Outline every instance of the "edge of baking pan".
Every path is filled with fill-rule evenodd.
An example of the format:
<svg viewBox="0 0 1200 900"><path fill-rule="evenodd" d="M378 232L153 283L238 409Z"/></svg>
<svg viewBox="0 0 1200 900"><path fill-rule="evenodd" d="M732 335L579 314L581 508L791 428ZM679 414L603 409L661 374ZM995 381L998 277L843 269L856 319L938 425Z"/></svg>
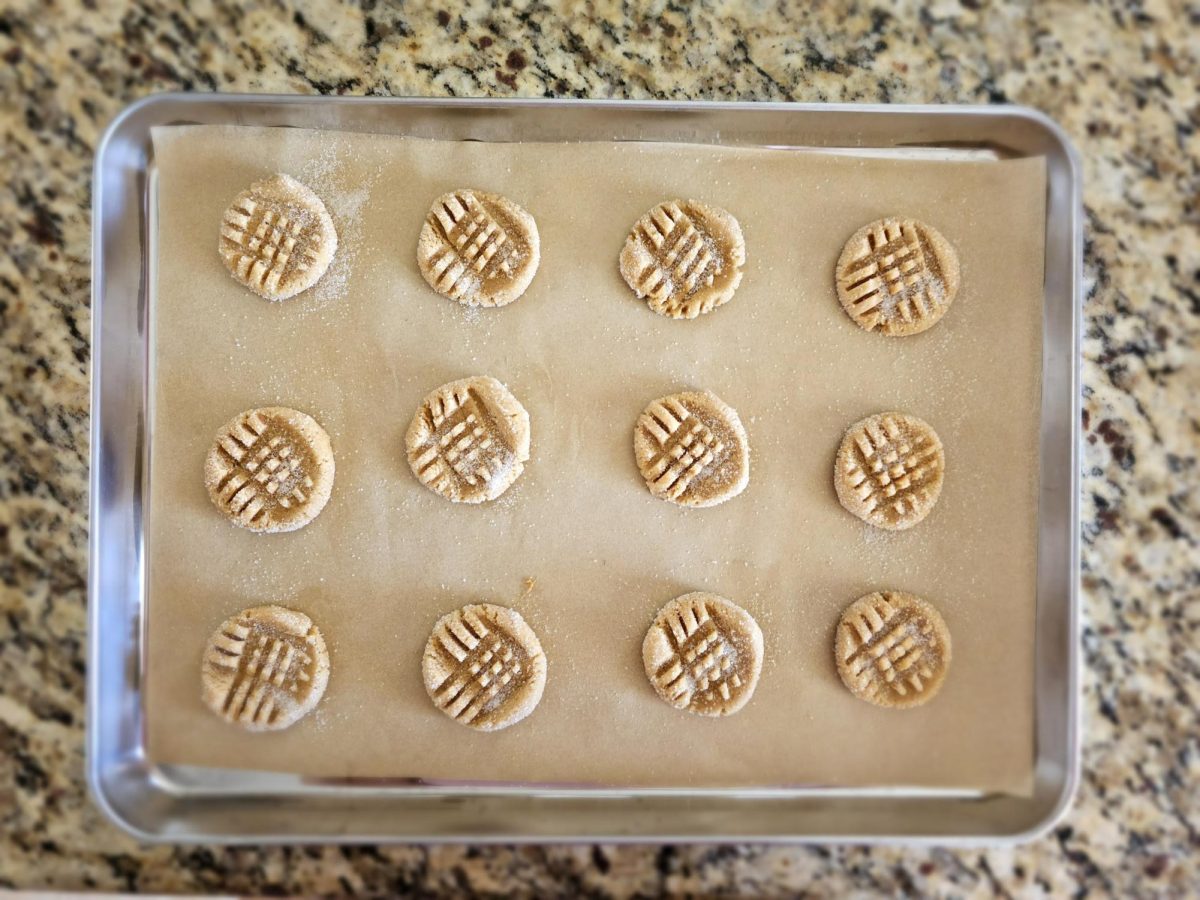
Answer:
<svg viewBox="0 0 1200 900"><path fill-rule="evenodd" d="M1082 218L1080 166L1074 147L1059 126L1039 111L1020 107L473 99L159 94L132 103L111 123L97 149L93 181L92 396L86 778L96 804L114 823L145 842L304 842L731 841L949 844L964 846L1028 841L1046 832L1067 812L1078 784L1081 741L1079 687L1079 355ZM810 147L1010 146L999 139L1018 130L1024 155L1046 155L1048 165L1047 221L1061 230L1047 236L1042 397L1070 396L1065 415L1048 421L1046 400L1042 406L1036 663L1066 704L1036 703L1036 788L1030 798L978 797L954 808L957 819L943 819L962 794L880 789L704 792L430 787L381 782L342 784L260 774L221 789L149 762L142 756L139 693L143 575L141 501L146 484L147 330L149 268L151 127L185 120L347 128L335 107L354 109L356 130L383 130L400 107L415 117L408 134L419 133L426 110L430 119L452 113L463 138L514 139L519 119L531 110L556 109L554 122L594 113L624 121L644 117L624 140L686 140L714 134L710 118L730 115L772 125L782 112L821 121L825 130ZM298 833L293 829L318 803L323 830ZM770 143L770 127L739 132L748 143ZM904 144L891 140L899 118L915 125ZM1024 811L997 830L993 814L1008 808ZM971 142L954 137L966 122L974 128ZM1049 549L1058 565L1042 565Z"/></svg>

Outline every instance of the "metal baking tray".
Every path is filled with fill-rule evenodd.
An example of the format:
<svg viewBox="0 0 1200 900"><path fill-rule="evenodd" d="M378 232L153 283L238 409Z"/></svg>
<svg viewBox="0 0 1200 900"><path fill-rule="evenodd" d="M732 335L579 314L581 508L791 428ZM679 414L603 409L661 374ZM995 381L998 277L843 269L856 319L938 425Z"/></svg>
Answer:
<svg viewBox="0 0 1200 900"><path fill-rule="evenodd" d="M1079 333L1082 242L1080 166L1062 130L1038 111L1011 107L378 98L163 94L132 104L109 126L96 154L93 190L92 409L87 776L95 801L117 824L143 840L234 843L428 841L797 841L975 843L1026 841L1050 828L1068 808L1078 779L1080 744L1079 710L1078 559ZM314 128L476 141L660 141L914 155L1045 156L1048 165L1036 628L1035 783L1032 797L911 789L633 790L428 785L398 780L330 780L283 774L154 765L145 758L142 699L145 593L143 512L148 480L149 324L154 282L155 165L150 131L153 126L192 123Z"/></svg>

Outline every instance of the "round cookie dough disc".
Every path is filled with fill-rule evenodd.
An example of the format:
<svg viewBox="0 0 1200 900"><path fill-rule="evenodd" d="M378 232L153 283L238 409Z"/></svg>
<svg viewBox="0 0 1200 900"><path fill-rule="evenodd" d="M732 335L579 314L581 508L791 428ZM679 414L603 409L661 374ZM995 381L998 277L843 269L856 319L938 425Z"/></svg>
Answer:
<svg viewBox="0 0 1200 900"><path fill-rule="evenodd" d="M949 630L937 609L921 598L903 592L885 591L870 594L858 599L842 613L836 630L835 659L839 675L846 686L855 696L881 707L904 708L922 705L932 699L941 688L951 660L951 644Z"/></svg>
<svg viewBox="0 0 1200 900"><path fill-rule="evenodd" d="M283 730L309 713L321 699L329 678L329 660L322 634L306 614L275 605L247 609L225 621L210 638L204 653L201 672L202 700L218 716L249 731Z"/></svg>
<svg viewBox="0 0 1200 900"><path fill-rule="evenodd" d="M891 336L913 335L932 327L948 310L959 289L960 271L956 250L933 227L912 219L885 218L864 226L849 239L838 259L835 276L838 298L846 313L861 328Z"/></svg>
<svg viewBox="0 0 1200 900"><path fill-rule="evenodd" d="M454 502L478 503L498 498L516 481L529 457L530 443L530 425L528 413L512 393L497 379L485 376L475 376L446 384L426 396L413 418L406 435L407 459L414 474L422 484Z"/></svg>
<svg viewBox="0 0 1200 900"><path fill-rule="evenodd" d="M265 407L246 411L228 422L218 433L205 461L204 480L211 500L231 521L252 531L265 533L293 531L309 523L321 512L330 496L335 468L329 436L317 422L305 413L283 407Z"/></svg>
<svg viewBox="0 0 1200 900"><path fill-rule="evenodd" d="M336 230L323 202L312 190L288 175L279 174L258 182L237 196L223 217L218 248L222 259L234 278L259 295L272 300L289 298L313 286L329 267L338 246Z"/></svg>
<svg viewBox="0 0 1200 900"><path fill-rule="evenodd" d="M748 612L725 598L706 592L694 592L677 597L659 611L643 642L643 661L647 676L658 695L672 707L705 716L723 716L735 713L747 703L756 688L763 660L763 639L758 625Z"/></svg>
<svg viewBox="0 0 1200 900"><path fill-rule="evenodd" d="M850 427L845 434L835 460L834 483L837 495L844 508L869 524L887 530L902 530L912 527L924 519L938 502L944 479L945 459L942 443L933 428L917 417L896 412L888 412L863 419Z"/></svg>
<svg viewBox="0 0 1200 900"><path fill-rule="evenodd" d="M644 300L658 314L675 319L692 319L731 300L741 280L746 254L742 230L737 220L726 210L692 200L674 200L657 205L639 219L626 240L620 256L620 273L637 297Z"/></svg>
<svg viewBox="0 0 1200 900"><path fill-rule="evenodd" d="M711 392L681 392L661 398L648 405L636 423L634 433L635 459L648 488L653 495L682 506L707 507L719 504L741 493L749 482L749 455L748 438L736 411Z"/></svg>
<svg viewBox="0 0 1200 900"><path fill-rule="evenodd" d="M488 604L467 605L442 617L435 625L422 658L422 676L428 694L436 707L455 721L480 731L495 731L511 726L529 715L540 702L546 681L547 663L538 638L519 613L509 608Z"/></svg>
<svg viewBox="0 0 1200 900"><path fill-rule="evenodd" d="M536 222L526 210L502 195L462 189L443 195L434 201L420 234L417 251L418 266L427 283L438 293L464 305L476 307L499 307L515 301L525 292L536 273L540 260L540 240Z"/></svg>

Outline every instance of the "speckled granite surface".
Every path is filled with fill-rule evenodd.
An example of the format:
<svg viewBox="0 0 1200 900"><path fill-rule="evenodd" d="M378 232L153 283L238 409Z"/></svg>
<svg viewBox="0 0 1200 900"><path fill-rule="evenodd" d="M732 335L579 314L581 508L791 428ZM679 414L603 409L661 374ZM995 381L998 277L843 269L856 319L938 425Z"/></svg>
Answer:
<svg viewBox="0 0 1200 900"><path fill-rule="evenodd" d="M655 4L652 15L596 0L560 17L533 3L511 12L363 3L335 11L315 2L295 16L237 1L190 4L9 0L0 7L0 244L0 886L198 891L583 893L750 892L1115 895L1188 894L1200 889L1200 607L1198 449L1200 438L1200 98L1200 8L1193 3L1036 4L921 3L906 11L855 3L845 15L826 4ZM106 823L86 797L81 769L85 622L90 167L95 143L109 119L127 102L153 91L180 89L352 93L828 100L1019 102L1051 113L1070 132L1085 157L1087 205L1084 520L1086 771L1076 808L1053 834L1025 848L975 851L735 847L144 849Z"/></svg>

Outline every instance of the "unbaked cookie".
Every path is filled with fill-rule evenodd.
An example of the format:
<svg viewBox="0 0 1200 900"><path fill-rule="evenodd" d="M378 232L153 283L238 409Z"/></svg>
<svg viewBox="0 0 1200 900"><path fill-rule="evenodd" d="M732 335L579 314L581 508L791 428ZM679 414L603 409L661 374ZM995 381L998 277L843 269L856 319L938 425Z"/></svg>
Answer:
<svg viewBox="0 0 1200 900"><path fill-rule="evenodd" d="M738 221L726 210L691 200L676 200L659 204L640 218L627 238L620 256L620 273L637 297L646 300L650 308L661 315L673 318L694 318L729 301L740 283L746 258L744 239Z"/></svg>
<svg viewBox="0 0 1200 900"><path fill-rule="evenodd" d="M854 602L842 614L836 630L835 656L838 672L846 687L857 696L878 706L900 708L919 706L933 698L943 684L951 659L950 634L940 613L924 599L903 592L885 591L867 595Z"/></svg>
<svg viewBox="0 0 1200 900"><path fill-rule="evenodd" d="M437 708L454 720L481 731L495 731L512 725L529 715L539 703L545 686L547 663L538 638L519 613L509 608L488 604L467 605L442 617L435 625L422 658L422 675L427 692Z"/></svg>
<svg viewBox="0 0 1200 900"><path fill-rule="evenodd" d="M479 503L497 498L509 488L522 472L530 451L530 423L527 411L502 383L491 377L477 376L445 384L426 397L411 422L406 437L407 458L413 472L424 485L454 502Z"/></svg>
<svg viewBox="0 0 1200 900"><path fill-rule="evenodd" d="M746 704L755 690L762 666L763 640L759 626L748 612L725 598L706 592L693 592L674 599L659 611L643 642L643 660L646 674L658 695L673 707L706 716L722 716L735 713Z"/></svg>
<svg viewBox="0 0 1200 900"><path fill-rule="evenodd" d="M540 259L540 240L535 220L525 209L501 195L463 189L440 196L433 204L420 234L417 252L419 269L429 285L440 294L467 306L498 307L513 302L525 292L537 271Z"/></svg>
<svg viewBox="0 0 1200 900"><path fill-rule="evenodd" d="M326 271L337 249L338 241L333 222L320 198L309 188L284 173L257 182L237 196L224 215L219 237L219 252L227 268L239 282L267 299L278 300L289 298L313 286Z"/></svg>
<svg viewBox="0 0 1200 900"><path fill-rule="evenodd" d="M736 411L711 392L680 392L654 401L643 411L634 428L634 450L637 464L652 495L683 506L704 507L716 505L740 494L749 482L749 457L748 438Z"/></svg>
<svg viewBox="0 0 1200 900"><path fill-rule="evenodd" d="M332 488L335 466L329 437L316 421L304 413L284 407L265 407L246 411L228 422L219 432L206 458L204 473L205 484L212 502L236 524L255 532L285 532L301 528L317 516L328 501Z"/></svg>
<svg viewBox="0 0 1200 900"><path fill-rule="evenodd" d="M203 656L201 676L202 700L218 716L249 731L279 730L288 727L311 711L321 699L329 678L329 661L322 634L306 614L275 605L247 609L225 621L209 640Z"/></svg>
<svg viewBox="0 0 1200 900"><path fill-rule="evenodd" d="M868 417L854 424L847 430L836 456L834 478L835 491L843 507L869 524L888 530L902 530L914 526L927 516L938 500L944 479L945 461L942 443L933 428L917 417L896 412L890 412Z"/></svg>
<svg viewBox="0 0 1200 900"><path fill-rule="evenodd" d="M863 227L847 242L837 262L835 278L839 300L850 318L863 329L893 336L917 334L933 326L948 310L959 289L960 271L956 250L933 227L912 219L885 218Z"/></svg>

